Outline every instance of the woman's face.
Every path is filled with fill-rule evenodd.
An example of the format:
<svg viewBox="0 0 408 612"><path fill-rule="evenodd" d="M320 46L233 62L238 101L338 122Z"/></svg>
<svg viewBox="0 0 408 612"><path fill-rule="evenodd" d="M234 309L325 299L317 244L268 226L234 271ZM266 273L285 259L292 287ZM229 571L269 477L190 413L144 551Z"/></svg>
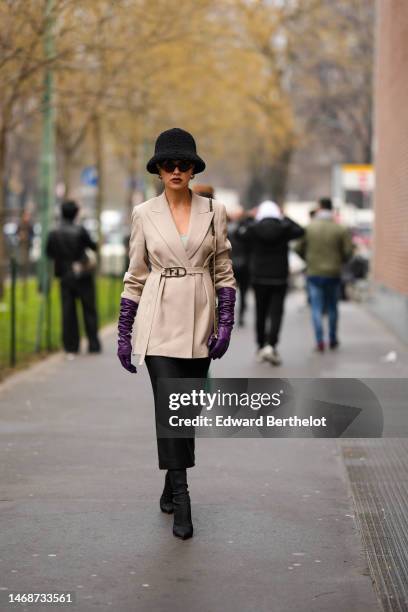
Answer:
<svg viewBox="0 0 408 612"><path fill-rule="evenodd" d="M167 160L158 165L158 170L165 186L166 187L175 190L182 190L188 187L189 181L191 180L194 170L194 165L190 162L183 160Z"/></svg>

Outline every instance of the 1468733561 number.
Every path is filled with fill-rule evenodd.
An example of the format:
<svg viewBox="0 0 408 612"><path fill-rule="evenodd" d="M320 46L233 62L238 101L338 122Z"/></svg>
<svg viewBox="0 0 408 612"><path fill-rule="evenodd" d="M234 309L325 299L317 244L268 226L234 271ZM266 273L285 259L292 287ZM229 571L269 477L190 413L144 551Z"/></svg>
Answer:
<svg viewBox="0 0 408 612"><path fill-rule="evenodd" d="M52 603L65 604L70 604L74 603L74 596L72 592L44 593L37 593L33 592L31 593L8 593L8 600L9 604L20 604L24 603L26 604L45 603L54 604Z"/></svg>

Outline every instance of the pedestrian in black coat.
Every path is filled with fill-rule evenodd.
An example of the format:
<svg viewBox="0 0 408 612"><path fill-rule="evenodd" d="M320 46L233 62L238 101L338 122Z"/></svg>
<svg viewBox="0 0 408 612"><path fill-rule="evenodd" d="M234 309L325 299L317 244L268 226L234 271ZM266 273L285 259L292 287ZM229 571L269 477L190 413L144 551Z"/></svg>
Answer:
<svg viewBox="0 0 408 612"><path fill-rule="evenodd" d="M259 206L254 222L246 227L241 227L238 233L239 238L249 244L251 249L250 264L250 273L251 283L254 289L256 304L256 336L258 348L257 357L259 361L268 361L274 365L280 365L282 361L277 349L284 310L284 302L287 290L289 277L288 246L290 241L301 237L304 233L303 228L289 218L284 216L277 204L271 201L266 201Z"/></svg>
<svg viewBox="0 0 408 612"><path fill-rule="evenodd" d="M60 285L62 312L62 337L64 349L69 356L79 352L80 337L76 307L76 299L80 300L82 306L85 329L88 339L88 351L94 353L100 352L101 344L98 335L98 320L96 304L95 278L86 250L96 251L97 246L85 228L74 222L80 207L73 201L67 201L62 204L61 211L62 218L60 226L49 233L46 249L48 257L54 260L54 266L55 276L60 279Z"/></svg>
<svg viewBox="0 0 408 612"><path fill-rule="evenodd" d="M231 255L234 275L237 282L239 299L238 314L239 312L238 323L239 327L245 325L245 315L247 307L247 303L246 298L250 283L249 265L250 255L250 244L240 238L240 234L246 226L252 223L253 219L243 216L245 212L241 208L240 218L235 218L231 215L228 219L227 233L232 248Z"/></svg>

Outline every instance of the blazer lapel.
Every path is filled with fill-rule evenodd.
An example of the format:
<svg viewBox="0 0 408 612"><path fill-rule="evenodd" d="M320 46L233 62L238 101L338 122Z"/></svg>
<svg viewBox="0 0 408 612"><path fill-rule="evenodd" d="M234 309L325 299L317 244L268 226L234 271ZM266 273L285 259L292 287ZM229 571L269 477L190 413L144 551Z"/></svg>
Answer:
<svg viewBox="0 0 408 612"><path fill-rule="evenodd" d="M199 196L193 192L192 197L191 217L190 219L189 234L186 249L187 256L191 259L199 248L206 235L212 219L214 215L214 211L210 212L209 200Z"/></svg>
<svg viewBox="0 0 408 612"><path fill-rule="evenodd" d="M164 190L163 193L157 197L156 197L148 214L149 217L159 232L161 236L180 263L185 266L189 266L190 263L186 253L186 250L182 242L170 210Z"/></svg>

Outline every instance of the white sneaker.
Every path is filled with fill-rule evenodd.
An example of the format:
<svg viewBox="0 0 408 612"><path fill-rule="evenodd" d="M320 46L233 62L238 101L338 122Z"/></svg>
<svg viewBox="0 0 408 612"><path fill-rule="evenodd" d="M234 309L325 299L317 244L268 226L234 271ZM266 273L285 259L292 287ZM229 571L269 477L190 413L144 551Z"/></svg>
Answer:
<svg viewBox="0 0 408 612"><path fill-rule="evenodd" d="M275 366L278 366L282 364L282 360L280 355L276 348L272 346L272 352L267 358L270 363Z"/></svg>
<svg viewBox="0 0 408 612"><path fill-rule="evenodd" d="M269 361L273 353L273 349L271 345L265 345L265 346L258 350L256 356L257 362L260 363L265 361Z"/></svg>
<svg viewBox="0 0 408 612"><path fill-rule="evenodd" d="M66 360L71 361L75 359L76 355L73 353L71 353L67 352L65 356Z"/></svg>

